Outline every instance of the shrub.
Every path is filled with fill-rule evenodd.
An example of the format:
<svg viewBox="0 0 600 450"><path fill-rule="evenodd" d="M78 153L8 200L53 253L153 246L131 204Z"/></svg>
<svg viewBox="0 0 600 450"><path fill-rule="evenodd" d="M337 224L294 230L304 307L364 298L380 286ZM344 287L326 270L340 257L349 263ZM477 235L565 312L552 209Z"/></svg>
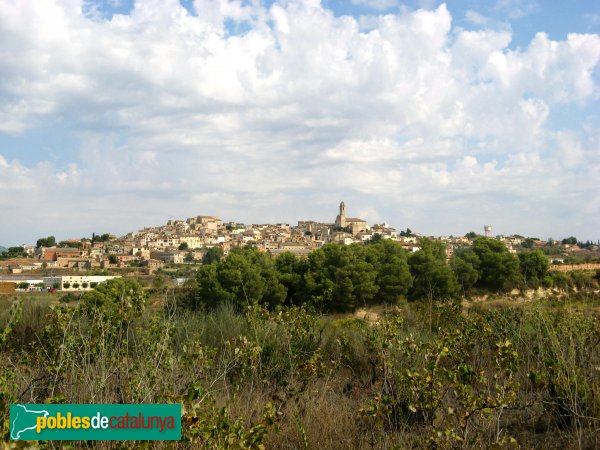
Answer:
<svg viewBox="0 0 600 450"><path fill-rule="evenodd" d="M70 292L65 295L61 296L60 300L61 302L66 303L72 302L78 300L78 298L74 293Z"/></svg>

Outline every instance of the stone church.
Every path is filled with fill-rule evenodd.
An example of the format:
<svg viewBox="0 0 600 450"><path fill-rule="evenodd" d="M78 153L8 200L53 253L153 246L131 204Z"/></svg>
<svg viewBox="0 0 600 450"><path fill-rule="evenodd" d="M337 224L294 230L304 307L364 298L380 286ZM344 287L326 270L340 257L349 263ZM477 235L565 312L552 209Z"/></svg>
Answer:
<svg viewBox="0 0 600 450"><path fill-rule="evenodd" d="M369 227L366 221L362 219L356 218L346 218L346 207L344 202L342 201L339 207L339 213L336 218L335 223L335 228L350 228L352 235L367 231Z"/></svg>

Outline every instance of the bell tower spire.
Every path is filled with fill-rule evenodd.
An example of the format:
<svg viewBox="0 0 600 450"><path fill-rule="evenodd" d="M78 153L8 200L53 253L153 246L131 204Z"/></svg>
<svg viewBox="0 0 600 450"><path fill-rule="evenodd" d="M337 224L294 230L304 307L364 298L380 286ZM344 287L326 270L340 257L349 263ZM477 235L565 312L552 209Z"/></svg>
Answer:
<svg viewBox="0 0 600 450"><path fill-rule="evenodd" d="M336 224L335 222L336 227L345 228L346 226L346 207L344 201L342 201L339 206L339 213L336 219Z"/></svg>

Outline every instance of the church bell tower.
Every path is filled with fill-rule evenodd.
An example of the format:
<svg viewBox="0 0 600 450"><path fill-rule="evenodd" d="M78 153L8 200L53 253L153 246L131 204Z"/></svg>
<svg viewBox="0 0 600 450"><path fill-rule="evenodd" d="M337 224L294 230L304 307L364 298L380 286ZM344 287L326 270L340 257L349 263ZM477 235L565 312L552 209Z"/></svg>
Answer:
<svg viewBox="0 0 600 450"><path fill-rule="evenodd" d="M336 219L335 223L336 227L345 228L346 226L346 210L345 203L342 201L339 206L339 213Z"/></svg>

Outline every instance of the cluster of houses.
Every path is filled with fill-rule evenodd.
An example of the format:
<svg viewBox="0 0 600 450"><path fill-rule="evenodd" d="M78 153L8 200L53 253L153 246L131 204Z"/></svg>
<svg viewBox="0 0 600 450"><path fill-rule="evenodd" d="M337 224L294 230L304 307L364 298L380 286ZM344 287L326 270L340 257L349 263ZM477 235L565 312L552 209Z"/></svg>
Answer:
<svg viewBox="0 0 600 450"><path fill-rule="evenodd" d="M370 225L363 219L346 217L346 205L342 202L339 206L339 212L334 222L326 223L311 221L299 221L295 226L286 223L268 224L244 224L233 222L224 222L216 216L198 216L182 220L169 220L165 225L145 228L119 238L110 235L104 240L93 240L67 241L72 247L29 247L25 249L32 257L0 262L0 272L16 274L38 269L70 269L74 272L136 265L146 267L150 273L166 264L200 261L211 247L219 247L226 256L233 248L251 246L275 256L287 251L302 257L327 243L334 242L345 245L370 241L376 234L382 239L390 239L398 242L409 251L418 251L418 235L407 232L399 233L386 223ZM469 245L471 241L466 237L435 237L446 244L447 256L451 257L456 246ZM515 252L514 247L520 245L522 237L499 237L511 252ZM64 289L64 282L53 280L52 285L57 283ZM84 282L80 280L75 283L82 288ZM92 281L85 281L89 287Z"/></svg>

